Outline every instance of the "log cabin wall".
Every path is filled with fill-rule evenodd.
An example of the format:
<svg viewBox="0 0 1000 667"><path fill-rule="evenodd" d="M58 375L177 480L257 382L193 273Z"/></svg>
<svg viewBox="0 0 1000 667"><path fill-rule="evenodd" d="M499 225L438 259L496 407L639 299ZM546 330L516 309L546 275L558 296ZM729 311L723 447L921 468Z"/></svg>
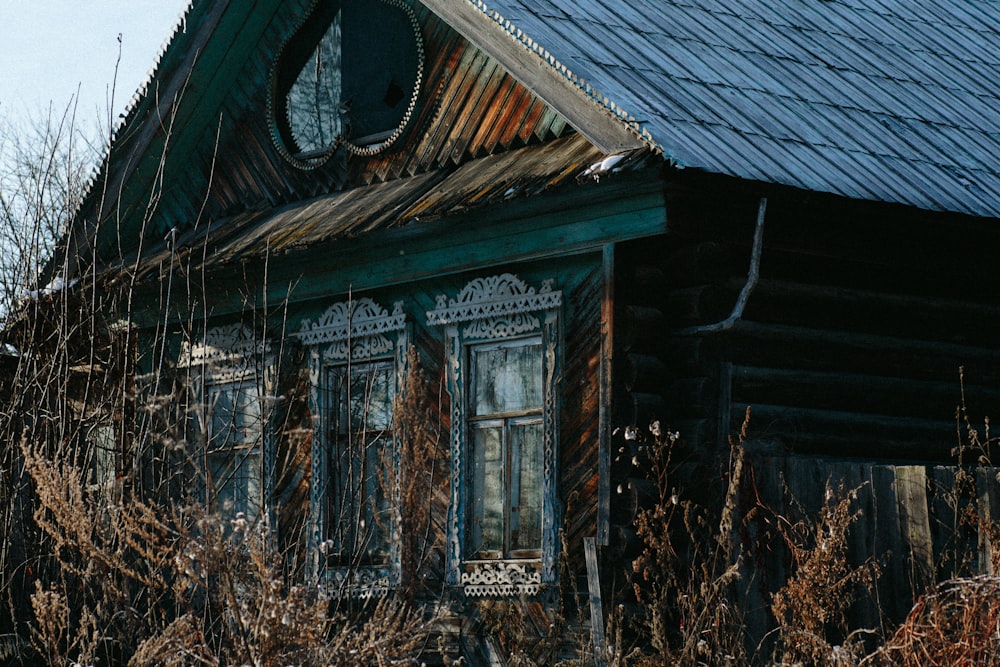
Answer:
<svg viewBox="0 0 1000 667"><path fill-rule="evenodd" d="M858 565L870 557L884 572L872 596L861 599L851 612L859 628L902 619L916 596L937 579L991 570L987 538L956 520L956 512L978 494L983 518L995 517L995 503L986 472L974 473L976 490L960 497L956 483L957 410L964 396L970 419L978 426L1000 402L1000 327L1000 281L992 267L1000 242L1000 228L980 221L784 189L763 189L722 179L677 177L667 185L668 235L618 245L616 263L615 424L645 427L652 418L665 420L686 439L685 459L711 475L750 408L748 455L752 471L745 477L744 512L759 503L793 520L802 512L815 515L826 499L826 486L858 489L855 507L861 514L850 535L850 560ZM742 535L752 587L744 591L750 637L763 638L770 627L769 598L788 577L790 564L780 544L758 542L769 539L761 526L746 525ZM740 318L730 327L717 327L730 316L750 270L755 223L762 195L767 197L758 278ZM633 485L634 467L618 466L613 483L621 486L612 526L627 535L627 520L641 499ZM965 465L997 462L962 460ZM963 547L972 559L957 556Z"/></svg>
<svg viewBox="0 0 1000 667"><path fill-rule="evenodd" d="M955 409L962 397L958 370L964 366L965 392L972 414L982 416L1000 402L1000 356L996 351L1000 342L1000 276L991 268L1000 243L1000 227L966 219L788 190L766 192L711 179L696 188L681 180L668 186L668 235L658 247L646 242L626 247L622 264L634 273L634 300L653 301L658 314L634 309L624 323L662 316L649 330L662 332L655 342L667 372L661 387L667 419L687 427L687 438L711 449L739 430L747 406L752 408L751 433L754 440L790 452L900 461L949 461L955 442ZM746 282L758 203L761 195L768 195L758 279L741 318L728 330L690 334L691 328L725 320ZM663 290L643 289L642 279L662 280Z"/></svg>

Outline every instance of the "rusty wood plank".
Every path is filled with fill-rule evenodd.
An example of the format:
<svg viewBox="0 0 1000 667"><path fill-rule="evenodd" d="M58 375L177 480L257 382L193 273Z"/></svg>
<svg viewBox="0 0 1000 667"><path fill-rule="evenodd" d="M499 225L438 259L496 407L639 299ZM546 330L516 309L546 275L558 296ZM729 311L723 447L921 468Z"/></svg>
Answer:
<svg viewBox="0 0 1000 667"><path fill-rule="evenodd" d="M588 96L553 66L544 61L538 54L528 48L510 48L511 37L504 28L488 17L472 3L465 0L425 0L424 4L450 24L464 36L487 52L537 96L559 112L582 134L605 153L613 153L646 145L635 132Z"/></svg>

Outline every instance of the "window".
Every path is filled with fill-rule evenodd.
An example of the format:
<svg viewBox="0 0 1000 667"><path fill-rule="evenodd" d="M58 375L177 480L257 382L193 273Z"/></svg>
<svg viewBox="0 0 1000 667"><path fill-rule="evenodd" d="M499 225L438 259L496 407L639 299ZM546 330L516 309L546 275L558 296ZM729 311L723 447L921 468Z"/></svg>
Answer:
<svg viewBox="0 0 1000 667"><path fill-rule="evenodd" d="M310 527L311 566L331 594L364 597L384 594L399 578L399 553L394 535L395 519L387 466L394 465L394 444L391 431L393 406L405 363L406 344L405 317L399 302L390 313L368 297L331 304L316 321L306 320L296 335L308 352L315 431L313 440Z"/></svg>
<svg viewBox="0 0 1000 667"><path fill-rule="evenodd" d="M284 157L300 168L320 167L340 146L355 154L373 154L392 144L401 134L413 113L420 87L424 58L420 27L413 9L403 0L355 0L351 2L321 2L282 47L274 69L270 109L275 144Z"/></svg>
<svg viewBox="0 0 1000 667"><path fill-rule="evenodd" d="M388 478L384 467L391 463L392 447L392 411L395 394L395 380L391 362L375 362L351 366L334 366L326 370L326 390L328 423L326 441L331 444L328 458L330 465L327 500L329 516L326 551L329 563L344 566L363 564L383 564L388 563L391 519L389 508Z"/></svg>
<svg viewBox="0 0 1000 667"><path fill-rule="evenodd" d="M474 559L539 558L541 554L541 521L542 409L543 405L541 340L536 339L473 347L469 350L470 368L469 415L472 467L467 556Z"/></svg>
<svg viewBox="0 0 1000 667"><path fill-rule="evenodd" d="M231 520L241 513L251 523L259 518L264 505L267 462L265 444L267 415L263 407L263 390L268 380L269 345L244 325L210 327L201 342L184 345L178 366L189 371L194 393L194 404L191 416L192 438L197 450L190 454L202 486L207 507Z"/></svg>
<svg viewBox="0 0 1000 667"><path fill-rule="evenodd" d="M542 584L554 584L557 534L557 431L555 383L558 376L558 326L561 295L547 282L537 291L510 273L470 281L453 299L439 295L436 309L426 313L430 324L445 327L449 364L448 388L452 398L451 453L453 471L452 500L448 524L447 583L461 586L467 596L537 594Z"/></svg>
<svg viewBox="0 0 1000 667"><path fill-rule="evenodd" d="M206 458L207 466L207 486L210 507L226 516L244 514L247 521L254 521L260 511L262 478L261 442L263 434L259 387L254 377L230 382L207 382L204 389L207 430Z"/></svg>

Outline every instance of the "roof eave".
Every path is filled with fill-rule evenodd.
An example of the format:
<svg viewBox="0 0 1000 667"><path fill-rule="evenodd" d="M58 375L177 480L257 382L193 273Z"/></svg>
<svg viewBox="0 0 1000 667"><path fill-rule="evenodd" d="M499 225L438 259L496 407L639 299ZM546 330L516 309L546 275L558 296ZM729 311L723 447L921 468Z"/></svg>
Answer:
<svg viewBox="0 0 1000 667"><path fill-rule="evenodd" d="M470 0L421 0L425 5L471 42L475 44L495 60L534 94L564 117L567 122L599 149L608 154L640 148L658 149L651 137L623 112L613 109L614 104L609 100L604 103L598 101L599 93L588 93L584 83L578 79L548 52L495 12L490 12L482 1L475 3Z"/></svg>

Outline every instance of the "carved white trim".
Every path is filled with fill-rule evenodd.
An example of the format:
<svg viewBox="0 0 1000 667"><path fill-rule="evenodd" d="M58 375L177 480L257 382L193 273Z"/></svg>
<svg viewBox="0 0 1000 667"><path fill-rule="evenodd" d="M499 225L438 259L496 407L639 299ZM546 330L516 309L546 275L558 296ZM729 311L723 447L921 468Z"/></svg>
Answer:
<svg viewBox="0 0 1000 667"><path fill-rule="evenodd" d="M539 584L555 582L556 576L558 501L558 458L557 379L559 375L559 310L562 304L562 292L552 290L553 280L545 280L537 290L509 273L471 280L452 300L445 295L437 296L437 308L427 312L428 325L444 325L447 389L451 397L450 453L451 457L451 501L448 511L446 531L446 584L453 586L463 585L467 595L505 595L537 592ZM466 482L470 465L467 459L466 404L469 378L465 367L464 347L471 342L509 338L527 334L540 335L545 352L543 417L542 558L528 567L521 561L465 561L463 551L469 490Z"/></svg>
<svg viewBox="0 0 1000 667"><path fill-rule="evenodd" d="M395 302L392 314L368 297L332 304L315 322L308 320L303 321L300 331L294 334L303 344L312 346L330 343L323 353L324 358L330 360L346 360L350 351L350 358L362 359L385 355L393 350L396 342L385 334L397 334L405 329L405 315L401 302Z"/></svg>
<svg viewBox="0 0 1000 667"><path fill-rule="evenodd" d="M536 331L540 326L539 320L532 313L560 308L562 291L552 291L552 280L546 280L538 290L528 285L513 274L506 273L472 280L452 300L445 295L438 295L435 309L427 312L427 320L430 325L452 325L465 322L473 322L462 332L466 338L473 339L503 338Z"/></svg>
<svg viewBox="0 0 1000 667"><path fill-rule="evenodd" d="M255 373L260 358L271 351L270 342L255 334L252 329L242 324L231 324L208 328L202 340L196 343L184 340L178 362L179 367L186 368L204 367L205 381L220 383L236 381L248 378Z"/></svg>
<svg viewBox="0 0 1000 667"><path fill-rule="evenodd" d="M331 576L340 577L339 582L344 584L347 570L324 570L320 547L325 539L329 518L325 509L328 490L329 456L327 437L328 409L321 397L324 374L329 367L354 362L392 361L397 392L401 391L406 369L407 335L405 314L402 301L396 302L391 313L368 296L332 304L314 321L304 320L296 336L308 349L308 367L310 379L310 408L314 417L314 434L312 442L312 481L310 488L309 537L313 554L310 567L315 575L324 572L329 584ZM395 523L390 532L390 566L384 569L360 568L350 571L364 580L357 584L349 582L344 585L361 593L350 593L351 597L371 597L400 579L400 558ZM385 572L379 584L368 582L369 576L366 572Z"/></svg>
<svg viewBox="0 0 1000 667"><path fill-rule="evenodd" d="M467 562L461 575L461 583L466 596L508 596L520 594L529 595L536 595L539 591L542 581L542 574L537 563L530 563L506 561L494 562Z"/></svg>
<svg viewBox="0 0 1000 667"><path fill-rule="evenodd" d="M384 597L391 590L391 578L387 568L358 567L360 568L333 568L326 571L325 576L326 590L327 594L334 598L342 598L367 599Z"/></svg>

